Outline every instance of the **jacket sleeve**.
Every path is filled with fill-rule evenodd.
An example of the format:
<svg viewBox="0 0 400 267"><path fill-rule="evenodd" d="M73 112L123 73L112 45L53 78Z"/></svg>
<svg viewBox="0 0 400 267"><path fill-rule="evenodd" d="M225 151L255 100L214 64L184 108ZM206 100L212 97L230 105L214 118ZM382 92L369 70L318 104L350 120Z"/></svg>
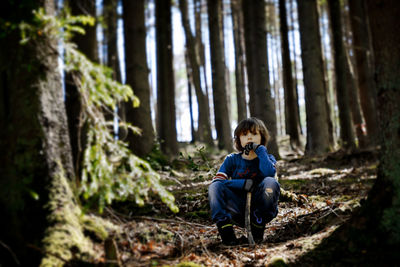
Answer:
<svg viewBox="0 0 400 267"><path fill-rule="evenodd" d="M274 177L276 172L276 168L275 167L276 161L273 155L268 154L267 148L265 146L261 145L255 151L259 159L259 168L264 177Z"/></svg>
<svg viewBox="0 0 400 267"><path fill-rule="evenodd" d="M232 154L231 154L227 156L219 169L216 175L214 176L213 181L220 180L227 180L232 176L233 170L233 159Z"/></svg>

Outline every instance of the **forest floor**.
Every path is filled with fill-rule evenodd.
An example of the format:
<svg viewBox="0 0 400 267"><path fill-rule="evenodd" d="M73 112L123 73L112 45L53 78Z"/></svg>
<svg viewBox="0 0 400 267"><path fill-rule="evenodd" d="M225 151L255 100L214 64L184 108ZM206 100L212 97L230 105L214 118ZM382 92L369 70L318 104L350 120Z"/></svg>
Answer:
<svg viewBox="0 0 400 267"><path fill-rule="evenodd" d="M103 216L110 220L122 230L113 237L118 249L118 260L122 266L269 266L280 263L297 265L296 260L314 248L350 217L352 213L366 197L376 178L378 161L376 152L367 151L350 154L340 152L332 153L320 158L307 158L299 157L289 152L281 152L282 159L277 162L277 177L283 189L292 193L290 198L280 197L278 216L267 225L263 242L252 248L246 245L227 247L222 245L215 225L211 222L207 196L207 186L226 155L206 155L200 147L192 147L191 151L185 150L172 168L163 168L160 172L163 182L174 195L180 211L175 215L156 198L141 209L130 203L121 203L105 210ZM105 262L104 243L97 243L100 262ZM236 227L236 236L246 235L244 229Z"/></svg>

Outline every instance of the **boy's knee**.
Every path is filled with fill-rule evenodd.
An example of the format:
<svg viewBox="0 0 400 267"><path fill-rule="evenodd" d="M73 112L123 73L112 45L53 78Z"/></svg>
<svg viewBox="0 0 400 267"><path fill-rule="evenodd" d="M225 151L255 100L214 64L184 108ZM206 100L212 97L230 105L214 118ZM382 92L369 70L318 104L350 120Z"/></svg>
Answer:
<svg viewBox="0 0 400 267"><path fill-rule="evenodd" d="M224 187L223 183L219 182L220 181L216 181L214 182L213 182L209 185L208 190L209 196L217 194L222 191Z"/></svg>
<svg viewBox="0 0 400 267"><path fill-rule="evenodd" d="M267 198L271 198L275 196L278 197L279 197L280 191L280 186L276 179L272 177L265 177L261 184L264 192L267 197Z"/></svg>

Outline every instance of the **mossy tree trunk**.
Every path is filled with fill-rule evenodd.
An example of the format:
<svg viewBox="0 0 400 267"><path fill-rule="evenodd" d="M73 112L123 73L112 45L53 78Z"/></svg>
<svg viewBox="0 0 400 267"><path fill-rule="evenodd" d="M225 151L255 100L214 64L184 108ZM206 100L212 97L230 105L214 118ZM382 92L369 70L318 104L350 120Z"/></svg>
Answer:
<svg viewBox="0 0 400 267"><path fill-rule="evenodd" d="M0 241L10 249L0 248L0 266L13 266L18 263L22 266L38 266L41 262L50 266L69 261L73 257L69 250L75 245L78 249L76 256L81 255L80 244L73 243L72 238L78 236L84 240L78 217L80 212L71 190L74 178L72 159L60 74L58 70L58 57L57 40L39 34L35 40L20 46L20 32L14 30L3 33L0 39L0 119L1 123L0 134L1 165L0 178ZM43 7L47 15L54 15L54 1L26 1L22 3L10 0L2 3L2 19L16 25L22 22L34 23L32 11ZM87 252L91 245L86 244Z"/></svg>

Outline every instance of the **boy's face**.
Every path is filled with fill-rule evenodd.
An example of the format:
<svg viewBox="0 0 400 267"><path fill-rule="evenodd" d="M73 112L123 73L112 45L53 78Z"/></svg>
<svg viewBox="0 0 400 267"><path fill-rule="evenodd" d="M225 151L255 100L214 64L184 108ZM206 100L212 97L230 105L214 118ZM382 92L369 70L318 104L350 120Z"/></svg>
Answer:
<svg viewBox="0 0 400 267"><path fill-rule="evenodd" d="M260 144L261 142L261 136L259 131L257 129L254 134L250 131L244 132L241 134L240 135L240 142L242 147L244 147L246 144L251 142L256 144Z"/></svg>

